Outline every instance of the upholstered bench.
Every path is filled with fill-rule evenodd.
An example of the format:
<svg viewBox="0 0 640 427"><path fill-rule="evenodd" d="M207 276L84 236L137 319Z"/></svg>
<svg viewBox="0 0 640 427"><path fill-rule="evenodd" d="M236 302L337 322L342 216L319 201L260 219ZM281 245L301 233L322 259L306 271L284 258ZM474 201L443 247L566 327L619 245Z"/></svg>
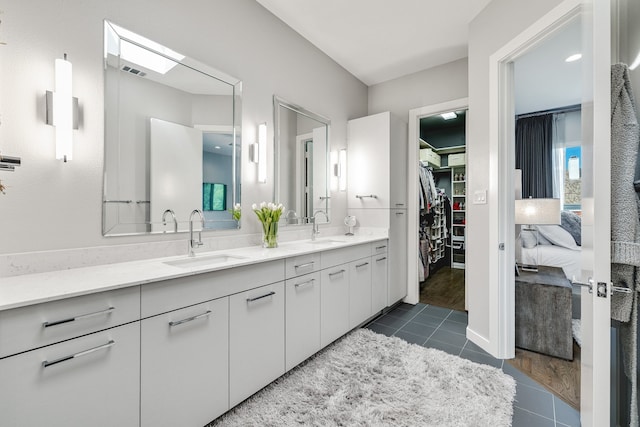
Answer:
<svg viewBox="0 0 640 427"><path fill-rule="evenodd" d="M515 341L517 347L569 360L573 360L572 315L572 287L570 281L565 277L561 268L540 266L538 273L522 271L515 281Z"/></svg>

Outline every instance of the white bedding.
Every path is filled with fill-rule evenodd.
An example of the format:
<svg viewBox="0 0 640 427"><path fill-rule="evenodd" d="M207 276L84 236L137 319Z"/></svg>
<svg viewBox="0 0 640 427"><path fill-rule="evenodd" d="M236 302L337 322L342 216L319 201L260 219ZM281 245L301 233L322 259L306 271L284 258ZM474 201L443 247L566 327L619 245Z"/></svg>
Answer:
<svg viewBox="0 0 640 427"><path fill-rule="evenodd" d="M580 277L580 264L581 250L576 250L568 249L560 246L540 244L531 248L520 248L521 254L521 262L524 264L535 264L536 253L538 258L537 263L538 265L558 267L562 268L566 276L569 280Z"/></svg>

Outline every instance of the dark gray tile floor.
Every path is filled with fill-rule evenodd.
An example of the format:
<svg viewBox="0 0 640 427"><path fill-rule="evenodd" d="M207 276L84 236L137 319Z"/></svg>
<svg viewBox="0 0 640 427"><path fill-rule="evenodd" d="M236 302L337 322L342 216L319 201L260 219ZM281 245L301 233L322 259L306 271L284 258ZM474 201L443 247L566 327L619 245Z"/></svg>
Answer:
<svg viewBox="0 0 640 427"><path fill-rule="evenodd" d="M441 350L476 362L490 365L501 369L517 381L517 390L514 406L513 427L536 427L540 426L559 427L580 427L579 413L533 380L502 360L494 358L466 338L467 313L424 304L411 305L402 304L389 312L377 318L365 327L382 334L401 338L411 343Z"/></svg>

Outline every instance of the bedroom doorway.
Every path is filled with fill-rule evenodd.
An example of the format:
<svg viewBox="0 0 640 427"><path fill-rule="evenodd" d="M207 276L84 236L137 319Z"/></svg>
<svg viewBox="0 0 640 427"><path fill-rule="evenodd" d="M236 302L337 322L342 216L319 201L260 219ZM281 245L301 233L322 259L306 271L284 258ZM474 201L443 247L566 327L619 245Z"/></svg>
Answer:
<svg viewBox="0 0 640 427"><path fill-rule="evenodd" d="M580 303L580 287L570 285L581 273L581 229L582 197L581 193L582 133L581 103L582 97L582 27L580 17L575 17L545 39L513 60L513 77L515 120L514 162L516 171L514 181L516 198L515 205L516 242L515 247L516 264L519 268L515 281L516 350L514 359L508 360L511 364L553 392L578 411L580 407Z"/></svg>
<svg viewBox="0 0 640 427"><path fill-rule="evenodd" d="M611 3L607 0L600 2L566 0L491 55L489 67L490 101L490 139L489 153L497 158L497 208L490 215L490 223L496 225L496 261L489 271L496 279L488 284L487 294L496 296L497 310L485 313L490 322L490 333L486 336L474 335L470 325L467 330L468 338L493 353L507 357L514 355L515 316L514 312L515 282L515 224L514 217L515 124L513 61L554 34L578 16L582 21L581 37L582 43L582 117L582 225L581 229L582 255L580 260L581 304L582 335L580 412L582 425L609 425L610 406L611 330L611 261L610 242L611 213L610 206L611 194L610 181L597 179L611 174L610 76L611 72Z"/></svg>

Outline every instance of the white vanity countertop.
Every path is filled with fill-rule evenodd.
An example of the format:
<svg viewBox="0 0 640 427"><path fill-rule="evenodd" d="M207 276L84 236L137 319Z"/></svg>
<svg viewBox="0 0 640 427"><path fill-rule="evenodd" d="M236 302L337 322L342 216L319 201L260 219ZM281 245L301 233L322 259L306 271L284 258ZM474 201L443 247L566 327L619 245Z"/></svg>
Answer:
<svg viewBox="0 0 640 427"><path fill-rule="evenodd" d="M204 252L197 252L195 260L207 257L230 256L225 262L213 261L210 265L174 266L166 263L174 261L188 259L185 255L95 266L0 278L0 311L51 301L176 278L264 262L288 258L315 252L319 252L386 239L388 237L379 235L327 236L312 244L309 240L280 243L278 248L266 249L259 246Z"/></svg>

